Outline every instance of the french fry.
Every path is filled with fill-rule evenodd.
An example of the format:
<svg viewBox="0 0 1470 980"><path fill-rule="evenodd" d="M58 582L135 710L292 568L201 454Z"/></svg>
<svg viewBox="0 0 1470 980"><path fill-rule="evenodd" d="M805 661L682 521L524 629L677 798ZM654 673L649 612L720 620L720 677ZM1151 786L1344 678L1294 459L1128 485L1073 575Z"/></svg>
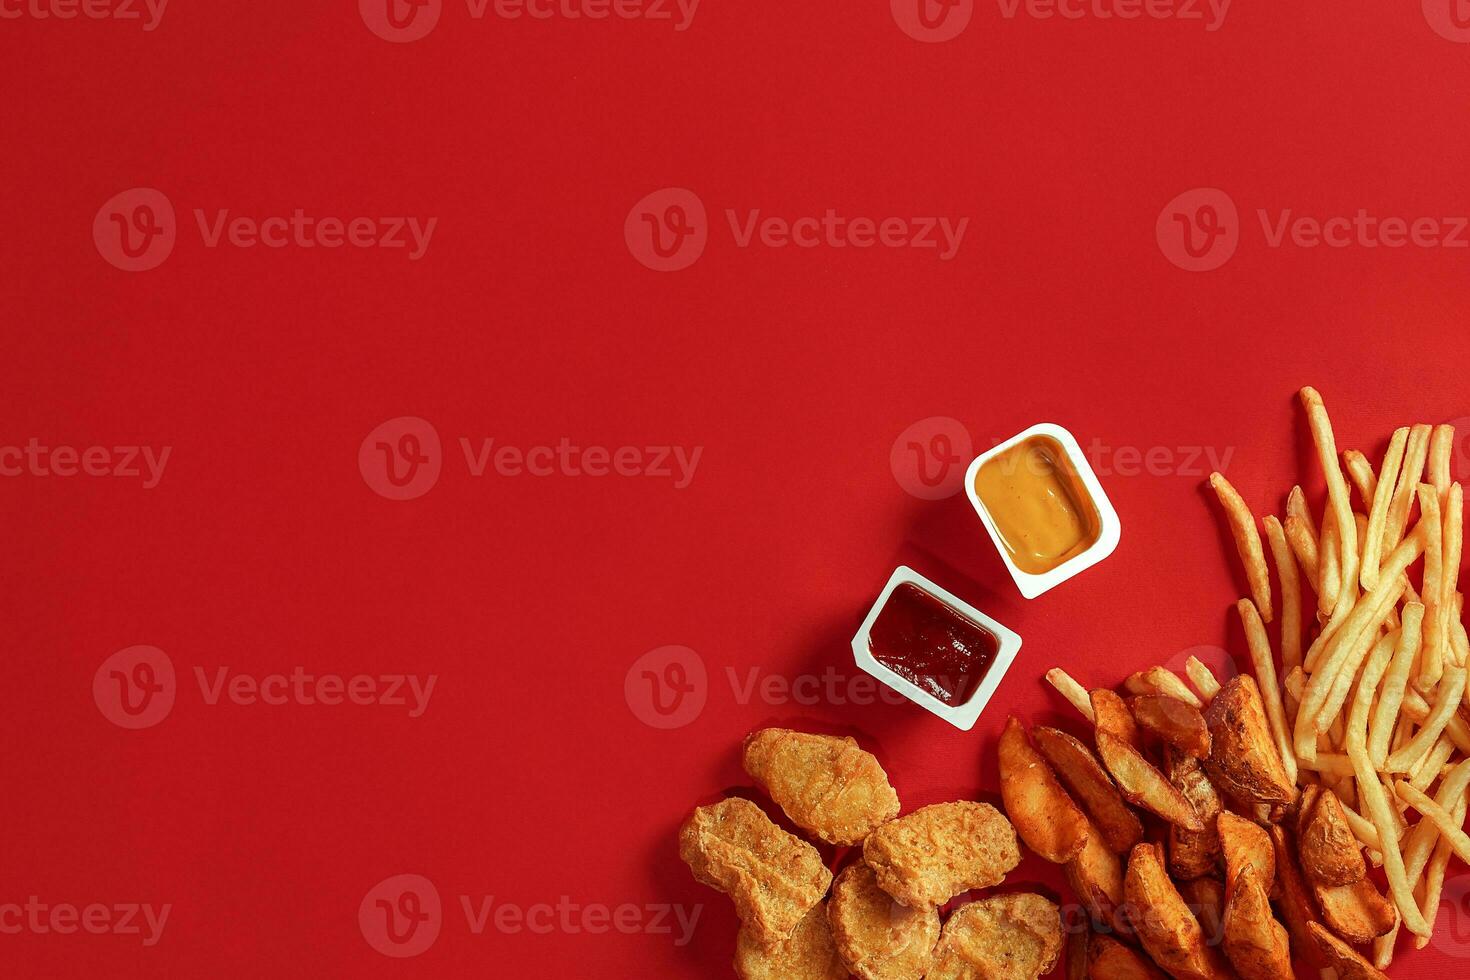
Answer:
<svg viewBox="0 0 1470 980"><path fill-rule="evenodd" d="M1400 797L1427 819L1432 821L1443 839L1448 842L1458 857L1470 864L1470 839L1448 810L1406 781L1400 780L1395 783L1395 787Z"/></svg>
<svg viewBox="0 0 1470 980"><path fill-rule="evenodd" d="M1195 657L1191 655L1186 662L1185 669L1190 681L1194 686L1199 695L1202 702L1207 705L1218 693L1220 689L1219 682L1209 667Z"/></svg>
<svg viewBox="0 0 1470 980"><path fill-rule="evenodd" d="M1309 534L1313 552L1318 548L1317 523L1312 515L1301 486L1296 484L1288 494L1286 508L1287 519L1295 518L1301 521Z"/></svg>
<svg viewBox="0 0 1470 980"><path fill-rule="evenodd" d="M1237 491L1221 473L1211 473L1209 481L1226 513L1227 519L1240 556L1251 593L1265 621L1269 623L1273 619L1271 586L1263 549L1255 518Z"/></svg>
<svg viewBox="0 0 1470 980"><path fill-rule="evenodd" d="M1367 747L1358 735L1350 730L1347 748L1357 774L1359 792L1369 816L1377 829L1384 869L1393 899L1402 919L1403 926L1417 935L1428 936L1431 927L1415 903L1412 883L1408 876L1398 838L1398 826L1387 797L1372 764Z"/></svg>
<svg viewBox="0 0 1470 980"><path fill-rule="evenodd" d="M1284 764L1288 781L1295 785L1297 778L1297 760L1292 748L1291 738L1286 719L1285 707L1278 681L1268 635L1254 604L1249 599L1240 599L1236 607L1244 630L1271 732Z"/></svg>
<svg viewBox="0 0 1470 980"><path fill-rule="evenodd" d="M1088 839L1089 822L1060 784L1045 758L1034 748L1027 733L1013 715L1008 721L999 743L999 765L1002 795L1006 813L1018 834L1031 850L1052 863L1065 864L1081 853Z"/></svg>
<svg viewBox="0 0 1470 980"><path fill-rule="evenodd" d="M1175 698L1197 709L1203 707L1202 702L1184 683L1177 675L1165 668L1156 666L1131 675L1125 682L1125 689L1136 695L1156 694Z"/></svg>
<svg viewBox="0 0 1470 980"><path fill-rule="evenodd" d="M1447 670L1441 683L1432 712L1414 738L1389 757L1385 770L1391 773L1406 773L1411 771L1419 760L1433 748L1459 706L1464 694L1467 674L1464 667L1451 666Z"/></svg>
<svg viewBox="0 0 1470 980"><path fill-rule="evenodd" d="M1450 758L1457 751L1452 741L1446 736L1441 736L1433 749L1422 758L1420 762L1410 773L1410 783L1425 792L1435 780L1446 774L1445 766Z"/></svg>
<svg viewBox="0 0 1470 980"><path fill-rule="evenodd" d="M1361 585L1365 591L1371 591L1376 585L1390 507L1403 461L1409 433L1408 427L1401 427L1394 432L1384 458L1369 515L1368 539L1365 545L1360 576Z"/></svg>
<svg viewBox="0 0 1470 980"><path fill-rule="evenodd" d="M1411 427L1400 476L1390 505L1389 516L1385 526L1382 553L1388 555L1401 542L1405 534L1417 487L1424 472L1431 430L1430 426L1417 424Z"/></svg>
<svg viewBox="0 0 1470 980"><path fill-rule="evenodd" d="M1424 605L1411 603L1404 607L1401 620L1401 630L1392 661L1384 679L1382 692L1371 720L1368 750L1375 769L1386 768L1390 744L1407 688L1414 658L1420 644L1422 620L1425 612Z"/></svg>
<svg viewBox="0 0 1470 980"><path fill-rule="evenodd" d="M1274 515L1268 515L1263 522L1281 588L1281 668L1284 675L1303 664L1302 637L1302 599L1299 572L1286 539L1283 527Z"/></svg>
<svg viewBox="0 0 1470 980"><path fill-rule="evenodd" d="M1338 531L1332 522L1333 516L1330 510L1325 516L1320 537L1318 579L1317 589L1319 617L1331 618L1335 616L1340 619L1342 614L1338 613L1338 603L1342 590L1341 548Z"/></svg>
<svg viewBox="0 0 1470 980"><path fill-rule="evenodd" d="M1338 609L1356 600L1359 561L1356 527L1347 486L1338 462L1335 437L1326 407L1320 395L1314 388L1307 386L1299 392L1327 482L1329 504L1336 526L1343 587L1338 598ZM1263 613L1268 623L1271 618Z"/></svg>
<svg viewBox="0 0 1470 980"><path fill-rule="evenodd" d="M1429 481L1434 487L1442 502L1451 484L1451 461L1455 444L1455 426L1442 424L1434 427L1431 435L1428 452L1428 469Z"/></svg>
<svg viewBox="0 0 1470 980"><path fill-rule="evenodd" d="M1353 487L1358 493L1364 505L1365 510L1371 508L1374 498L1377 481L1373 468L1362 452L1355 450L1346 450L1343 454L1343 463Z"/></svg>
<svg viewBox="0 0 1470 980"><path fill-rule="evenodd" d="M1437 844L1425 872L1423 887L1423 914L1432 926L1439 909L1445 875L1453 849L1447 840L1441 839ZM1452 815L1457 826L1463 826L1467 808L1463 796L1456 805ZM1429 944L1429 935L1415 937L1416 948L1423 949Z"/></svg>
<svg viewBox="0 0 1470 980"><path fill-rule="evenodd" d="M1446 644L1445 628L1448 622L1442 613L1443 596L1443 526L1438 494L1431 484L1420 484L1418 491L1421 514L1420 526L1423 530L1425 564L1422 589L1425 608L1424 643L1420 674L1417 683L1421 690L1428 691L1438 684L1443 673Z"/></svg>
<svg viewBox="0 0 1470 980"><path fill-rule="evenodd" d="M1442 552L1440 605L1441 631L1445 643L1461 666L1465 666L1465 657L1455 650L1457 637L1455 626L1464 627L1460 621L1457 589L1463 550L1463 490L1461 484L1453 483L1446 492L1443 507L1443 529L1441 537Z"/></svg>
<svg viewBox="0 0 1470 980"><path fill-rule="evenodd" d="M1047 681L1092 724L1096 722L1090 698L1086 689L1060 667L1052 667L1045 675Z"/></svg>
<svg viewBox="0 0 1470 980"><path fill-rule="evenodd" d="M1314 594L1319 594L1320 555L1315 532L1307 522L1296 516L1288 516L1282 527L1294 555Z"/></svg>

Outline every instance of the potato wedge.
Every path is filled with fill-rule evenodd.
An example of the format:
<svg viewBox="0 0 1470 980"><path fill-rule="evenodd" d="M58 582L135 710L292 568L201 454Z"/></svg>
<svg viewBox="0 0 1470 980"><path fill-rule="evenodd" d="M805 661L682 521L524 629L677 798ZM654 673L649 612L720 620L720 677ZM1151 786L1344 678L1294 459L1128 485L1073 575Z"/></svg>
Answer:
<svg viewBox="0 0 1470 980"><path fill-rule="evenodd" d="M1362 879L1368 870L1362 851L1362 846L1349 825L1340 800L1332 790L1323 790L1310 813L1305 813L1299 836L1299 849L1302 866L1309 880L1314 884L1328 886L1351 885Z"/></svg>
<svg viewBox="0 0 1470 980"><path fill-rule="evenodd" d="M1132 674L1124 683L1124 688L1132 694L1139 695L1161 695L1174 697L1198 709L1203 707L1203 703L1178 675L1160 665Z"/></svg>
<svg viewBox="0 0 1470 980"><path fill-rule="evenodd" d="M1139 728L1160 739L1168 745L1188 755L1203 759L1210 755L1211 738L1203 716L1199 710L1175 698L1165 695L1139 695L1129 700L1128 705Z"/></svg>
<svg viewBox="0 0 1470 980"><path fill-rule="evenodd" d="M1096 928L1131 936L1132 931L1122 910L1124 899L1124 868L1120 857L1106 846L1098 829L1092 826L1084 849L1065 866L1065 875L1074 893L1089 913Z"/></svg>
<svg viewBox="0 0 1470 980"><path fill-rule="evenodd" d="M1241 674L1224 685L1204 714L1212 740L1212 748L1205 766L1217 788L1244 803L1289 804L1298 796L1295 784L1289 779L1268 723L1263 700L1254 678Z"/></svg>
<svg viewBox="0 0 1470 980"><path fill-rule="evenodd" d="M1137 725L1123 698L1110 689L1098 689L1091 692L1090 696L1095 718L1095 726L1098 731L1106 731L1137 749L1142 746Z"/></svg>
<svg viewBox="0 0 1470 980"><path fill-rule="evenodd" d="M1226 903L1226 888L1220 881L1212 877L1201 877L1185 883L1177 883L1181 895L1194 913L1202 928L1207 946L1220 946L1224 936L1224 914Z"/></svg>
<svg viewBox="0 0 1470 980"><path fill-rule="evenodd" d="M1125 878L1125 892L1131 922L1143 946L1158 965L1178 980L1217 980L1228 975L1229 969L1218 950L1206 944L1202 928L1167 874L1161 848L1152 843L1141 843L1132 850Z"/></svg>
<svg viewBox="0 0 1470 980"><path fill-rule="evenodd" d="M1172 752L1167 757L1166 768L1169 781L1193 807L1203 824L1203 830L1195 832L1173 824L1169 828L1168 864L1170 872L1177 880L1188 881L1212 874L1217 870L1221 857L1221 843L1216 821L1224 806L1198 759L1184 754Z"/></svg>
<svg viewBox="0 0 1470 980"><path fill-rule="evenodd" d="M1031 734L1036 748L1051 765L1062 782L1086 812L1109 848L1117 854L1126 854L1143 839L1143 826L1137 815L1129 808L1108 774L1091 749L1083 742L1067 733L1054 728L1036 727Z"/></svg>
<svg viewBox="0 0 1470 980"><path fill-rule="evenodd" d="M1325 963L1337 972L1339 980L1389 980L1386 974L1376 968L1353 949L1318 923L1311 923L1310 930L1320 956Z"/></svg>
<svg viewBox="0 0 1470 980"><path fill-rule="evenodd" d="M1203 831L1203 822L1192 806L1144 756L1126 742L1100 729L1096 734L1099 753L1104 764L1128 802L1146 809L1172 824L1194 831Z"/></svg>
<svg viewBox="0 0 1470 980"><path fill-rule="evenodd" d="M1143 955L1131 948L1105 935L1094 935L1089 938L1087 953L1088 963L1088 977L1092 980L1168 980L1167 976Z"/></svg>
<svg viewBox="0 0 1470 980"><path fill-rule="evenodd" d="M1365 877L1354 884L1341 886L1313 885L1313 891L1324 920L1335 934L1352 943L1360 944L1369 942L1391 931L1399 922L1399 915L1396 907L1381 894L1369 878Z"/></svg>
<svg viewBox="0 0 1470 980"><path fill-rule="evenodd" d="M1308 885L1298 865L1294 842L1285 827L1274 825L1268 829L1276 862L1276 898L1278 910L1291 938L1294 950L1311 965L1317 967L1325 965L1309 927L1318 922L1318 913Z"/></svg>
<svg viewBox="0 0 1470 980"><path fill-rule="evenodd" d="M1061 785L1044 757L1032 746L1029 735L1013 715L1008 721L999 743L999 762L1002 795L1007 815L1024 843L1044 859L1057 864L1066 864L1081 852L1088 839L1088 820Z"/></svg>
<svg viewBox="0 0 1470 980"><path fill-rule="evenodd" d="M1269 834L1256 823L1225 810L1220 814L1217 821L1226 868L1226 882L1234 882L1245 867L1254 866L1259 879L1268 892L1274 887L1276 868L1275 852Z"/></svg>
<svg viewBox="0 0 1470 980"><path fill-rule="evenodd" d="M1227 892L1227 902L1224 917L1224 947L1226 955L1243 980L1293 980L1289 939L1287 931L1273 916L1267 891L1258 870L1253 864L1247 864L1233 880Z"/></svg>

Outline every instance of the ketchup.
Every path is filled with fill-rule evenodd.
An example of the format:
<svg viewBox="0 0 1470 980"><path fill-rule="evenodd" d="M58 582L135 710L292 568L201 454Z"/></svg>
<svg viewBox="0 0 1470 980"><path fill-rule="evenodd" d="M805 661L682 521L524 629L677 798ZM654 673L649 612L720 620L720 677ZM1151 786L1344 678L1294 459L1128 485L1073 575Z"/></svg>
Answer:
<svg viewBox="0 0 1470 980"><path fill-rule="evenodd" d="M881 610L869 633L869 649L875 660L948 706L960 706L969 700L992 665L999 650L999 641L992 633L965 617L937 598L912 583L904 583L895 588Z"/></svg>

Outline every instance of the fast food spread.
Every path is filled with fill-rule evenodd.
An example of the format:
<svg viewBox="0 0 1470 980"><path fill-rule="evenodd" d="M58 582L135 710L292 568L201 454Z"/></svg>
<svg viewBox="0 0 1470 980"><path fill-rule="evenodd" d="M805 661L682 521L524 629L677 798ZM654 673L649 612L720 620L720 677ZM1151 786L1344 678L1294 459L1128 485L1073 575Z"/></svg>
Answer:
<svg viewBox="0 0 1470 980"><path fill-rule="evenodd" d="M1325 498L1316 513L1303 486L1236 486L1218 472L1209 481L1240 563L1243 597L1230 599L1251 672L1225 677L1193 657L1177 672L1158 666L1110 680L1051 667L1044 678L1074 712L1075 725L1030 725L1012 714L995 745L1002 808L964 799L905 812L879 760L853 740L771 727L751 734L743 747L745 770L801 835L841 848L831 871L813 844L775 824L756 803L735 797L695 810L680 832L680 851L698 880L730 895L741 921L735 972L744 978L1038 978L1062 964L1069 979L1276 980L1331 970L1341 980L1386 977L1400 947L1428 945L1450 866L1470 862L1470 837L1464 830L1470 784L1470 642L1462 619L1463 491L1452 475L1454 429L1417 423L1393 431L1377 469L1368 453L1340 450L1324 399L1310 386L1299 393ZM1033 435L981 456L971 468L972 494L1012 563L1032 574L1063 565L1097 543L1097 497L1054 438ZM985 632L985 618L943 590L912 585L887 629L859 634L935 674L968 628ZM1052 897L1005 883L1027 852L1059 866L1081 920L1072 923ZM959 706L975 691L961 676L918 678ZM1258 518L1249 503L1282 491L1282 514Z"/></svg>

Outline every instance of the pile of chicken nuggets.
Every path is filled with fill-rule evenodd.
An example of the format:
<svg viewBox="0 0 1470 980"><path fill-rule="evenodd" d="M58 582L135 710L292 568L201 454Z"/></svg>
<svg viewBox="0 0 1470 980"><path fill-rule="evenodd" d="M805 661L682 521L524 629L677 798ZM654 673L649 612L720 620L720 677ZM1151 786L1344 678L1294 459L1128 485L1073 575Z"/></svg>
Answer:
<svg viewBox="0 0 1470 980"><path fill-rule="evenodd" d="M749 736L744 747L744 768L795 826L811 838L842 847L860 848L860 854L834 878L815 845L775 824L757 804L735 796L695 810L679 831L680 854L698 880L730 896L742 923L733 965L743 980L834 980L850 976L871 980L987 980L998 977L1033 980L1051 971L1063 949L1062 913L1053 901L1031 892L993 895L962 905L942 923L941 909L962 893L999 886L1022 859L1016 831L1000 810L981 802L932 804L900 817L900 801L879 761L852 739L766 728Z"/></svg>

